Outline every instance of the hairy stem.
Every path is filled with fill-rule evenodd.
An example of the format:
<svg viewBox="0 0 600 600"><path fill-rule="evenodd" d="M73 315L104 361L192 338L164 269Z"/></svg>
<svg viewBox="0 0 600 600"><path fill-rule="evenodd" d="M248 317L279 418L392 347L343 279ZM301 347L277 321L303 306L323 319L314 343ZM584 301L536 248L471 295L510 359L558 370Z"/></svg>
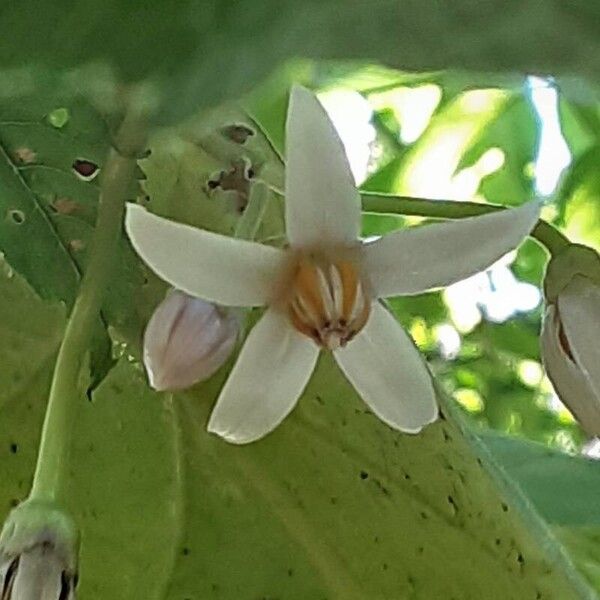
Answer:
<svg viewBox="0 0 600 600"><path fill-rule="evenodd" d="M502 206L469 202L441 200L433 200L417 198L393 196L380 194L362 193L362 207L365 212L400 214L402 215L446 219L454 219L470 217L507 209L507 207ZM530 235L546 248L551 255L555 255L567 246L570 242L560 231L545 221L539 220Z"/></svg>
<svg viewBox="0 0 600 600"><path fill-rule="evenodd" d="M111 150L101 174L101 185L97 220L91 244L89 259L65 332L59 351L50 391L34 478L30 498L53 501L60 497L64 487L64 482L75 421L77 403L84 397L81 382L82 373L94 329L99 317L105 291L109 285L116 257L116 251L122 228L122 222L127 190L134 176L137 155L142 151L145 142L144 127L138 119L128 115L124 120L115 139L115 148Z"/></svg>

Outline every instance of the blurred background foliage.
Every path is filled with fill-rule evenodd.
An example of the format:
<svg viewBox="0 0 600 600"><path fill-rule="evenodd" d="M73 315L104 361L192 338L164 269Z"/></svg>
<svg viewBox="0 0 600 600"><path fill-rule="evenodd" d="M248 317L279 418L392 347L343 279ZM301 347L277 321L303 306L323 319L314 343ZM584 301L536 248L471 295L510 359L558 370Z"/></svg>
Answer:
<svg viewBox="0 0 600 600"><path fill-rule="evenodd" d="M298 80L318 91L345 144L357 183L363 191L396 195L517 205L538 196L544 199L543 217L563 230L572 240L600 248L600 175L597 167L600 156L600 113L597 105L582 104L564 96L554 80L523 76L519 85L503 90L492 79L447 72L411 74L363 64L318 64L304 62L287 65L248 97L246 106L278 151L282 151L287 88L292 80ZM543 309L541 286L547 253L532 240L485 272L440 292L392 300L394 312L411 333L446 389L473 425L533 440L577 454L584 440L580 429L556 395L541 366L538 341ZM365 213L362 234L368 237L423 223L423 218Z"/></svg>

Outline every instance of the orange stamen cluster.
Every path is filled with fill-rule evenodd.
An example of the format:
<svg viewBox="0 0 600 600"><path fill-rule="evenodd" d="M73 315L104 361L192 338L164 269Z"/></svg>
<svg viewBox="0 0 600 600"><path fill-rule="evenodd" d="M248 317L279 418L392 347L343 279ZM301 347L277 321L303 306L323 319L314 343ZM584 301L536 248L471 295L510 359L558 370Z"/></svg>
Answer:
<svg viewBox="0 0 600 600"><path fill-rule="evenodd" d="M366 293L362 282L353 263L344 260L333 262L324 261L319 262L302 257L295 267L292 282L292 292L289 304L289 313L292 323L297 330L310 337L322 347L332 350L344 345L354 337L365 325L370 311L370 299Z"/></svg>

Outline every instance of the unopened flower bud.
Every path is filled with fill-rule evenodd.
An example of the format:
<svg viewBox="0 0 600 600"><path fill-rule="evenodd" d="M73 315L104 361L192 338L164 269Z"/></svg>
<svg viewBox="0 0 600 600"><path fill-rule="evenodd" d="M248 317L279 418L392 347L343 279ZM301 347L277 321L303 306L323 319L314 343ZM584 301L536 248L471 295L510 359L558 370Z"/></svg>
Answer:
<svg viewBox="0 0 600 600"><path fill-rule="evenodd" d="M600 436L600 327L600 258L594 250L584 246L572 245L552 259L548 265L544 286L547 303L541 338L541 354L547 373L563 403L568 407L589 437Z"/></svg>
<svg viewBox="0 0 600 600"><path fill-rule="evenodd" d="M178 290L172 290L156 309L149 322L144 335L144 362L151 386L159 391L184 389L211 376L222 366L232 353L239 331L239 324L236 317L224 309L204 300L190 296Z"/></svg>
<svg viewBox="0 0 600 600"><path fill-rule="evenodd" d="M75 600L77 535L71 520L61 511L50 505L34 502L27 502L17 508L9 515L0 539L0 600Z"/></svg>

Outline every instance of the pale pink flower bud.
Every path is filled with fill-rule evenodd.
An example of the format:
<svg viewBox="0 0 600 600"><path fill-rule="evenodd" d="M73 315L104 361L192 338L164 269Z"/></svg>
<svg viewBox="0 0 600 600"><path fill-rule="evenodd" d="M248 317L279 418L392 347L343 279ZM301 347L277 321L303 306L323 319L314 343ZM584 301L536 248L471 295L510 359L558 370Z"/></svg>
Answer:
<svg viewBox="0 0 600 600"><path fill-rule="evenodd" d="M151 386L158 391L184 389L200 381L206 380L222 366L232 353L239 331L239 323L236 317L224 309L204 300L190 296L178 290L172 290L156 309L149 322L144 335L144 362Z"/></svg>

